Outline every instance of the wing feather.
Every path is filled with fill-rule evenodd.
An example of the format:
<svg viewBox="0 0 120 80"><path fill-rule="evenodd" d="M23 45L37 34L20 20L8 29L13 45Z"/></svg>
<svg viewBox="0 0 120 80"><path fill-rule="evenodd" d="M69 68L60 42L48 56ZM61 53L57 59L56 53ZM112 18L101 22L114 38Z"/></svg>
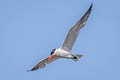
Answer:
<svg viewBox="0 0 120 80"><path fill-rule="evenodd" d="M55 55L54 57L53 55L53 57L49 63L48 62L49 57L43 59L39 61L39 63L34 66L30 71L39 70L37 69L46 67L46 64L48 64L54 61L59 58L61 58Z"/></svg>
<svg viewBox="0 0 120 80"><path fill-rule="evenodd" d="M69 31L67 35L61 48L67 51L71 51L74 44L79 33L80 29L84 27L85 23L88 19L89 15L90 15L93 4L93 2L85 14L81 17L79 21L74 25L73 26Z"/></svg>

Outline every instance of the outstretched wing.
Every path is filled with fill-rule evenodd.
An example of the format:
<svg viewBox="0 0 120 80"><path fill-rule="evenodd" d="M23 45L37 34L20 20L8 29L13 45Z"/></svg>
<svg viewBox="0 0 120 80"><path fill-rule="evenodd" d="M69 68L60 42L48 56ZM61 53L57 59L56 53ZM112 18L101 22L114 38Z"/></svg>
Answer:
<svg viewBox="0 0 120 80"><path fill-rule="evenodd" d="M89 15L90 15L93 4L93 2L87 11L81 18L69 31L63 44L61 48L67 51L73 50L72 49L72 47L74 44L78 35L81 28L84 27L85 23L88 19Z"/></svg>
<svg viewBox="0 0 120 80"><path fill-rule="evenodd" d="M39 69L39 68L43 68L47 65L45 64L48 64L54 61L59 58L61 57L54 55L49 63L48 62L49 57L45 58L41 60L39 60L41 61L37 64L30 70L28 71L33 71Z"/></svg>

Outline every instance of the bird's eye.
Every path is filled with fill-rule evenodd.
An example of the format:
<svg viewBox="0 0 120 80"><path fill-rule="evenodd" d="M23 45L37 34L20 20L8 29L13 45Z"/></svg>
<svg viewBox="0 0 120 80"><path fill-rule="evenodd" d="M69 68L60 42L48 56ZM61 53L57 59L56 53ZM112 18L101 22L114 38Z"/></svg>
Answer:
<svg viewBox="0 0 120 80"><path fill-rule="evenodd" d="M53 49L51 52L51 56L53 54L56 49Z"/></svg>

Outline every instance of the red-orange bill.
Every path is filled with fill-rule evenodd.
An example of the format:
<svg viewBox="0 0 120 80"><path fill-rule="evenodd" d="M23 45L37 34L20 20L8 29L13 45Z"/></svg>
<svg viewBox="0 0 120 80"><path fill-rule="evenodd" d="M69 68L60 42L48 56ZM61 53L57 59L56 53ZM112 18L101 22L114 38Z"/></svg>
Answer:
<svg viewBox="0 0 120 80"><path fill-rule="evenodd" d="M54 55L50 55L48 60L48 64L50 62L53 56Z"/></svg>

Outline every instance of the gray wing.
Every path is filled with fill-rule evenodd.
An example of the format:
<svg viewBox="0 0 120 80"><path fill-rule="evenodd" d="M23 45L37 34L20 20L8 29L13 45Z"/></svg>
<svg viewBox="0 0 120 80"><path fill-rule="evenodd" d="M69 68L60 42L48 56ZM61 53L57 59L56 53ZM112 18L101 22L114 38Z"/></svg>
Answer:
<svg viewBox="0 0 120 80"><path fill-rule="evenodd" d="M61 57L55 56L54 55L49 63L48 62L49 57L45 58L41 60L39 60L41 61L37 64L30 70L28 71L33 71L39 69L39 68L43 68L47 65L45 64L48 64L54 61L59 58Z"/></svg>
<svg viewBox="0 0 120 80"><path fill-rule="evenodd" d="M93 4L93 2L87 11L75 25L73 25L73 26L69 31L65 40L61 48L68 51L72 50L72 47L74 44L78 35L81 28L84 27L85 23L88 19L89 15L90 15Z"/></svg>

